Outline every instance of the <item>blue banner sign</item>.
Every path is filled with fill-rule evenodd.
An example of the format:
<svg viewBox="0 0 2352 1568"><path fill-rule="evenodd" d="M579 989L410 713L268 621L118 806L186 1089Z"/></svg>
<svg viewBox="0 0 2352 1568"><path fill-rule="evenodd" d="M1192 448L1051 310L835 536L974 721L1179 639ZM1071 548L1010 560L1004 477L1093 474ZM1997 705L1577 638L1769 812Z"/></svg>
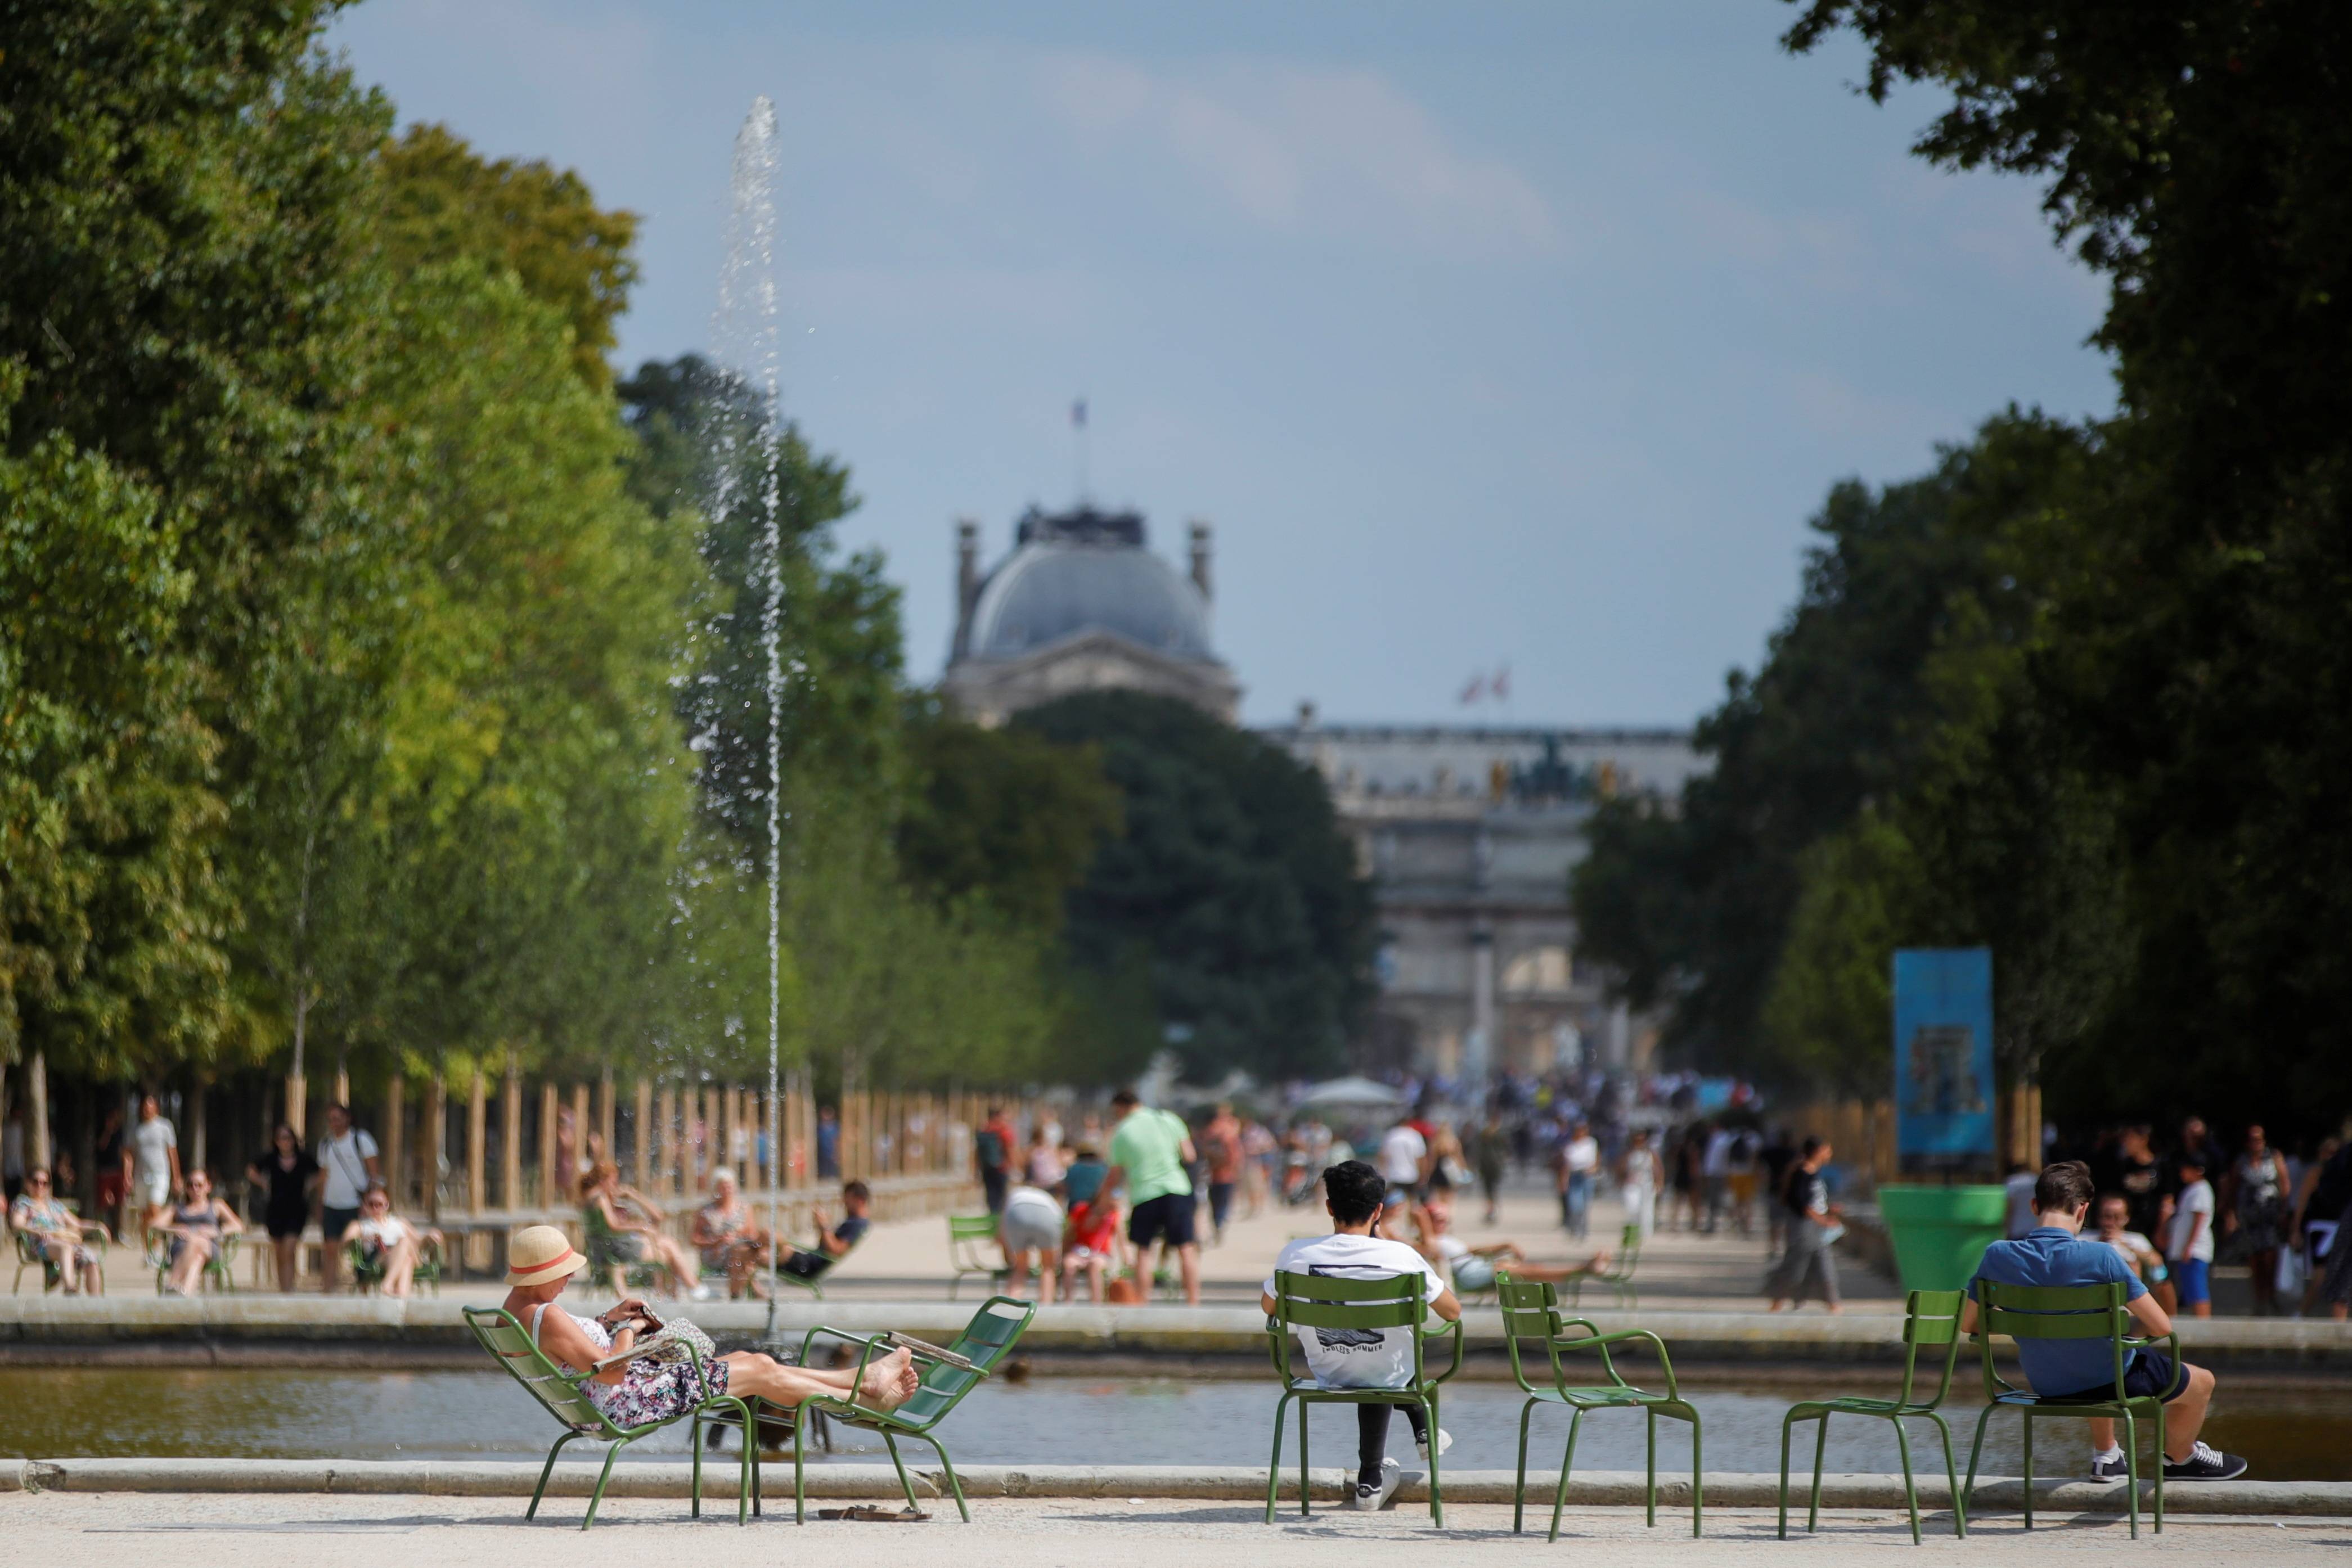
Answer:
<svg viewBox="0 0 2352 1568"><path fill-rule="evenodd" d="M1894 1045L1898 1155L1926 1157L1932 1163L1959 1163L1972 1156L1990 1157L1995 1151L1992 977L1990 948L1897 950L1894 956Z"/></svg>

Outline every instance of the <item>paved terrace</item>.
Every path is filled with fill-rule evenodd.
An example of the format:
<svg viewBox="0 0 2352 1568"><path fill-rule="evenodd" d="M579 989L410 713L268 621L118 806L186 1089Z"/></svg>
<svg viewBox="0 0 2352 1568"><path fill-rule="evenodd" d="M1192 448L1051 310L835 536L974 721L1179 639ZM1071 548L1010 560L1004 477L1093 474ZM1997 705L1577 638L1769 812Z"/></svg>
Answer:
<svg viewBox="0 0 2352 1568"><path fill-rule="evenodd" d="M504 1291L494 1281L471 1281L413 1301L240 1290L192 1301L159 1298L133 1257L117 1249L113 1294L99 1301L26 1292L0 1298L0 1361L56 1363L103 1356L207 1363L380 1357L388 1350L469 1366L478 1354L465 1333L458 1307L496 1302ZM1682 1362L1885 1362L1900 1356L1897 1290L1854 1260L1843 1262L1848 1310L1834 1318L1817 1307L1768 1316L1755 1290L1767 1266L1762 1238L1666 1231L1654 1236L1640 1260L1638 1312L1621 1313L1605 1290L1587 1292L1586 1313L1605 1327L1642 1325L1664 1334ZM1042 1312L1024 1347L1044 1362L1061 1356L1192 1359L1193 1372L1258 1371L1265 1343L1255 1294L1268 1263L1286 1239L1318 1230L1319 1209L1272 1207L1231 1228L1224 1244L1204 1252L1204 1307L1195 1310L1160 1301L1142 1307L1054 1306ZM962 1324L988 1281L967 1281L961 1303L950 1301L943 1220L935 1218L884 1223L835 1271L824 1302L788 1291L779 1320L791 1335L819 1321L859 1330L895 1327L942 1340ZM2352 1373L2352 1324L2225 1317L2181 1323L2183 1342L2208 1362ZM1559 1229L1556 1203L1546 1192L1511 1193L1498 1224L1487 1228L1472 1205L1464 1232L1470 1239L1515 1239L1539 1261L1581 1258L1622 1224L1613 1203L1598 1204L1590 1241L1574 1243ZM752 1343L765 1329L765 1309L758 1303L693 1302L691 1316L728 1344ZM1499 1321L1489 1308L1469 1313L1471 1344L1486 1348L1485 1374L1500 1375Z"/></svg>
<svg viewBox="0 0 2352 1568"><path fill-rule="evenodd" d="M947 1548L964 1568L1079 1568L1115 1563L1139 1568L1224 1568L1240 1555L1274 1553L1297 1568L1397 1568L1428 1563L1447 1546L1473 1544L1497 1560L1560 1563L1599 1551L1626 1568L1804 1563L1834 1568L1888 1562L1888 1550L1912 1552L1900 1513L1882 1508L1825 1514L1821 1534L1778 1541L1769 1511L1712 1507L1701 1542L1662 1509L1657 1529L1644 1529L1638 1509L1572 1508L1555 1545L1538 1528L1514 1537L1507 1504L1454 1502L1442 1535L1408 1505L1373 1515L1328 1510L1265 1525L1259 1509L1242 1500L1106 1496L976 1500L972 1525L937 1507L929 1522L892 1528L813 1521L804 1534L776 1511L740 1532L730 1511L691 1521L674 1499L611 1496L591 1533L572 1530L577 1505L559 1501L530 1525L514 1500L437 1496L206 1495L62 1492L0 1494L0 1533L14 1562L55 1563L163 1552L184 1568L243 1568L259 1554L277 1560L362 1562L374 1568L566 1568L603 1563L711 1560L780 1551L849 1553L871 1568L926 1568ZM2113 1513L2046 1512L2030 1536L2014 1518L1981 1517L1965 1542L1952 1538L1948 1515L1931 1521L1921 1552L1974 1563L2032 1568L2091 1561L2260 1565L2342 1563L2352 1542L2352 1519L2171 1514L2164 1532L2131 1541Z"/></svg>

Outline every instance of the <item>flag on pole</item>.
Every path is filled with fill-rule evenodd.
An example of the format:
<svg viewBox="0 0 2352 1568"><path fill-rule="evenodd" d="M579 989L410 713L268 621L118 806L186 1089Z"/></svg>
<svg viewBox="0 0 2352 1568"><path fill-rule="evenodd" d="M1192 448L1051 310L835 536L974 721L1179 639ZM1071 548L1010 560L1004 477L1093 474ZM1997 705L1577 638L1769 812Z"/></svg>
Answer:
<svg viewBox="0 0 2352 1568"><path fill-rule="evenodd" d="M1475 706L1486 691L1486 676L1481 673L1475 674L1460 695L1459 701L1462 706Z"/></svg>
<svg viewBox="0 0 2352 1568"><path fill-rule="evenodd" d="M1509 665L1507 664L1497 669L1490 683L1491 695L1498 700L1507 700L1509 692Z"/></svg>
<svg viewBox="0 0 2352 1568"><path fill-rule="evenodd" d="M1070 417L1073 428L1082 430L1087 426L1087 403L1086 398L1079 398L1072 402Z"/></svg>

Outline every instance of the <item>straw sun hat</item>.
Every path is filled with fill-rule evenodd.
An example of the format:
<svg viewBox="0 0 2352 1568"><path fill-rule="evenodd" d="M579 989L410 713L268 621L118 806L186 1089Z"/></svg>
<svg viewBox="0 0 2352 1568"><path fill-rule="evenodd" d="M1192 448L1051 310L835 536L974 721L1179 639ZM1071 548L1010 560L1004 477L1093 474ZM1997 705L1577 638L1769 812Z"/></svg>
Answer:
<svg viewBox="0 0 2352 1568"><path fill-rule="evenodd" d="M588 1267L588 1260L572 1248L563 1231L554 1226L540 1225L526 1228L513 1234L509 1246L509 1269L504 1281L512 1287L527 1287L568 1278Z"/></svg>

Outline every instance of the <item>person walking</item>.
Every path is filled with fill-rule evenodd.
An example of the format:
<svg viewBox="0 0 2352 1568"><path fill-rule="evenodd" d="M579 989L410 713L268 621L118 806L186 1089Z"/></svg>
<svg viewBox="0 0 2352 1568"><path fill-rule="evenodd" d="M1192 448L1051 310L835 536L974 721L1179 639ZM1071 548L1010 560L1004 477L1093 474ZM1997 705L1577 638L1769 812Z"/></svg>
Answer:
<svg viewBox="0 0 2352 1568"><path fill-rule="evenodd" d="M360 1218L363 1197L369 1187L382 1183L378 1146L371 1135L356 1127L347 1104L331 1104L326 1111L327 1134L319 1143L316 1162L323 1178L320 1189L321 1237L320 1271L322 1291L331 1293L339 1289L341 1270L340 1239Z"/></svg>
<svg viewBox="0 0 2352 1568"><path fill-rule="evenodd" d="M1171 1113L1144 1106L1133 1089L1122 1089L1113 1097L1113 1112L1119 1119L1111 1139L1104 1194L1126 1189L1129 1209L1129 1238L1137 1253L1138 1276L1149 1282L1151 1248L1157 1243L1176 1253L1186 1302L1196 1307L1200 1301L1199 1250L1195 1230L1195 1197L1187 1166L1198 1156L1184 1121Z"/></svg>
<svg viewBox="0 0 2352 1568"><path fill-rule="evenodd" d="M2166 1251L2181 1309L2193 1318L2211 1317L2210 1270L2215 1249L2213 1226L2216 1208L2215 1194L2206 1177L2203 1153L2192 1146L2176 1157L2176 1166L2182 1182L2168 1223Z"/></svg>
<svg viewBox="0 0 2352 1568"><path fill-rule="evenodd" d="M2228 1240L2249 1265L2253 1312L2257 1316L2279 1314L2277 1291L2279 1255L2291 1217L2289 1172L2284 1155L2267 1143L2265 1127L2257 1124L2247 1127L2244 1147L2227 1176L2228 1201L2221 1216Z"/></svg>
<svg viewBox="0 0 2352 1568"><path fill-rule="evenodd" d="M1648 1128L1635 1129L1623 1156L1621 1181L1621 1197L1629 1222L1638 1227L1640 1235L1645 1239L1655 1230L1657 1200L1664 1181L1664 1166L1652 1144Z"/></svg>
<svg viewBox="0 0 2352 1568"><path fill-rule="evenodd" d="M1843 1229L1838 1209L1830 1202L1826 1182L1821 1173L1834 1153L1832 1145L1818 1136L1807 1136L1788 1178L1785 1204L1789 1213L1788 1240L1780 1261L1767 1277L1765 1288L1770 1312L1780 1312L1784 1305L1801 1305L1810 1294L1822 1301L1829 1313L1842 1312L1836 1267L1830 1248Z"/></svg>
<svg viewBox="0 0 2352 1568"><path fill-rule="evenodd" d="M1000 1105L989 1106L982 1124L974 1134L974 1162L976 1174L983 1187L987 1212L992 1216L1002 1216L1010 1185L1013 1155L1018 1145L1017 1134Z"/></svg>
<svg viewBox="0 0 2352 1568"><path fill-rule="evenodd" d="M129 1162L132 1196L140 1212L142 1234L163 1225L169 1216L173 1198L184 1186L174 1126L161 1112L158 1097L151 1092L141 1097L139 1118L130 1140Z"/></svg>
<svg viewBox="0 0 2352 1568"><path fill-rule="evenodd" d="M264 1195L264 1223L272 1249L278 1290L292 1293L299 1284L300 1239L309 1219L310 1204L320 1169L313 1157L302 1147L290 1124L281 1122L275 1128L270 1147L256 1156L247 1169L248 1181ZM339 1237L322 1232L322 1250L337 1246Z"/></svg>
<svg viewBox="0 0 2352 1568"><path fill-rule="evenodd" d="M1468 1144L1468 1154L1486 1204L1484 1223L1490 1228L1499 1222L1499 1192L1511 1155L1511 1140L1499 1109L1490 1107Z"/></svg>
<svg viewBox="0 0 2352 1568"><path fill-rule="evenodd" d="M1563 1199L1567 1230L1572 1236L1582 1239L1589 1232L1590 1211L1600 1165L1600 1147L1587 1122L1578 1119L1562 1148Z"/></svg>
<svg viewBox="0 0 2352 1568"><path fill-rule="evenodd" d="M1229 1103L1220 1103L1201 1133L1200 1145L1207 1168L1213 1244L1221 1246L1235 1193L1241 1178L1243 1163L1242 1126Z"/></svg>

